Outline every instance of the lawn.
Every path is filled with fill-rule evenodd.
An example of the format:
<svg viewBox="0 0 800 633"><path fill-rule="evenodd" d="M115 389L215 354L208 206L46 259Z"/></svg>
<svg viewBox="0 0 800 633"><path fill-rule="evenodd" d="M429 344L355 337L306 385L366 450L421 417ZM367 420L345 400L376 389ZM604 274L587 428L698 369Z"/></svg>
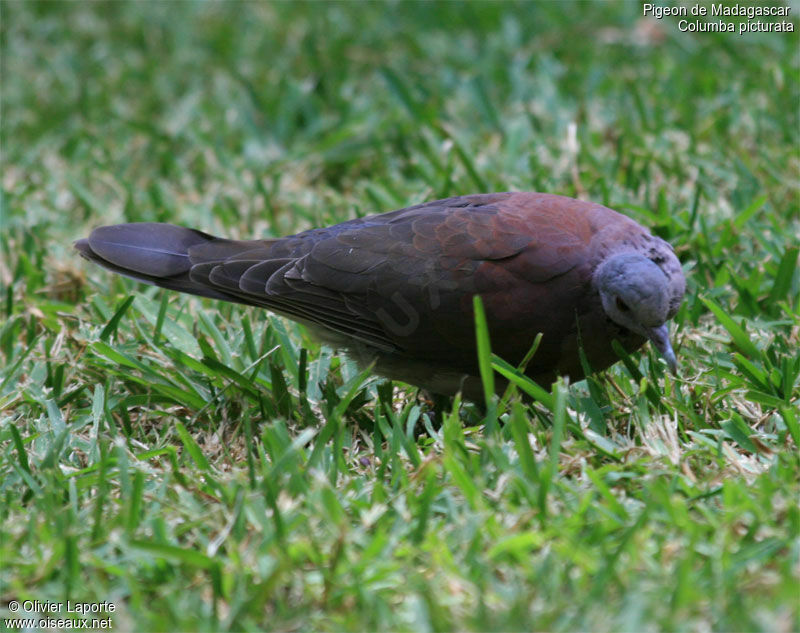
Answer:
<svg viewBox="0 0 800 633"><path fill-rule="evenodd" d="M777 631L800 631L800 266L800 40L797 33L681 33L676 17L644 18L637 2L435 3L4 2L0 3L2 142L0 376L0 630L17 630L7 618L73 618L75 602L114 611L89 614L118 631L342 630ZM157 290L88 266L71 247L97 225L125 221L167 221L233 237L277 236L453 194L530 189L598 201L629 215L674 245L688 279L687 297L671 328L680 369L673 377L649 347L584 381L541 386L547 393L531 404L516 389L487 408L458 400L433 424L428 400L408 385L386 382L310 338L305 328L263 311Z"/></svg>

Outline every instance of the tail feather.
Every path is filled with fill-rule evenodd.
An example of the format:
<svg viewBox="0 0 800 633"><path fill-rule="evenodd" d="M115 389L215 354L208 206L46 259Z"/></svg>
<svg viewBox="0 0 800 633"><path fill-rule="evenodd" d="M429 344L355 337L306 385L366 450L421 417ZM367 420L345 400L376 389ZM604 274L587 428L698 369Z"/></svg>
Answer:
<svg viewBox="0 0 800 633"><path fill-rule="evenodd" d="M153 223L136 223L99 227L92 232L89 238L89 247L100 257L116 266L153 277L171 277L187 272L191 266L189 255L189 248L217 239L209 235L195 230L167 224Z"/></svg>
<svg viewBox="0 0 800 633"><path fill-rule="evenodd" d="M189 276L194 262L190 256L190 249L211 245L203 255L224 258L224 253L231 251L231 241L215 237L197 230L161 223L133 223L99 227L93 231L88 238L76 241L74 246L84 258L114 272L142 282L173 290L205 297L243 303L251 303L245 299L197 282Z"/></svg>

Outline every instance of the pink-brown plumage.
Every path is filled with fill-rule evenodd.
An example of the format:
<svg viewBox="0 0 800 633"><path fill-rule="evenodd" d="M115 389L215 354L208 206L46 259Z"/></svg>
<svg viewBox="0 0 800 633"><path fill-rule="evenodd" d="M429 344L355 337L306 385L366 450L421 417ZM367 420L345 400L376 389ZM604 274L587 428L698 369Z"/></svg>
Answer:
<svg viewBox="0 0 800 633"><path fill-rule="evenodd" d="M226 240L171 225L135 224L101 227L75 245L84 257L119 273L170 289L264 307L309 325L325 339L366 363L376 360L376 371L444 394L463 389L469 395L479 393L472 305L473 294L481 295L487 314L493 350L513 364L519 362L539 331L543 341L526 373L545 384L559 374L583 377L578 351L579 337L592 369L601 370L618 360L610 344L615 338L630 352L650 337L671 364L675 363L663 324L677 312L685 288L680 265L670 246L627 217L603 206L554 195L534 193L497 193L449 198L273 240Z"/></svg>

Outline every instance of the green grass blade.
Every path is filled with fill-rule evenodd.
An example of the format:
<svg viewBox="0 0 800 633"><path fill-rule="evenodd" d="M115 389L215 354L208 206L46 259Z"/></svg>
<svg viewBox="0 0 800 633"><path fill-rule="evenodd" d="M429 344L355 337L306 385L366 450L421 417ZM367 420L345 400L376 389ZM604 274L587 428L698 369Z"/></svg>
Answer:
<svg viewBox="0 0 800 633"><path fill-rule="evenodd" d="M737 324L722 308L709 298L705 297L700 297L700 299L711 311L731 336L735 346L746 355L752 358L758 358L760 354L758 349L752 342L749 336L742 327Z"/></svg>
<svg viewBox="0 0 800 633"><path fill-rule="evenodd" d="M482 301L479 295L473 296L473 306L475 318L475 327L479 368L482 382L486 406L490 408L495 393L494 378L491 362L491 349L488 329L488 325Z"/></svg>
<svg viewBox="0 0 800 633"><path fill-rule="evenodd" d="M202 451L181 422L175 422L175 428L186 450L198 468L204 471L208 471L210 467L209 463Z"/></svg>

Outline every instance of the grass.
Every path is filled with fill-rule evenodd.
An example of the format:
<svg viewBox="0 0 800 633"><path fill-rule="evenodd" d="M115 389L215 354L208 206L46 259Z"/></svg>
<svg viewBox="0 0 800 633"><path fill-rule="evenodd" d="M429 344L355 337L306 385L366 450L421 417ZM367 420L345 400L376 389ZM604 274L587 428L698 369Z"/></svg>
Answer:
<svg viewBox="0 0 800 633"><path fill-rule="evenodd" d="M0 610L7 619L12 600L112 602L114 630L390 630L800 631L799 408L798 403L800 179L798 34L680 34L673 20L642 21L638 3L34 3L4 1L2 10L2 314L0 345ZM261 311L161 292L84 265L70 245L100 223L165 220L237 237L277 235L459 193L513 189L546 191L596 200L629 214L675 245L688 277L688 294L673 327L680 374L673 378L649 348L580 383L538 387L514 377L516 388L539 396L532 406L512 394L485 410L457 401L438 430L429 423L425 404L409 386L386 383L311 340L301 327ZM482 366L515 375L486 349Z"/></svg>

